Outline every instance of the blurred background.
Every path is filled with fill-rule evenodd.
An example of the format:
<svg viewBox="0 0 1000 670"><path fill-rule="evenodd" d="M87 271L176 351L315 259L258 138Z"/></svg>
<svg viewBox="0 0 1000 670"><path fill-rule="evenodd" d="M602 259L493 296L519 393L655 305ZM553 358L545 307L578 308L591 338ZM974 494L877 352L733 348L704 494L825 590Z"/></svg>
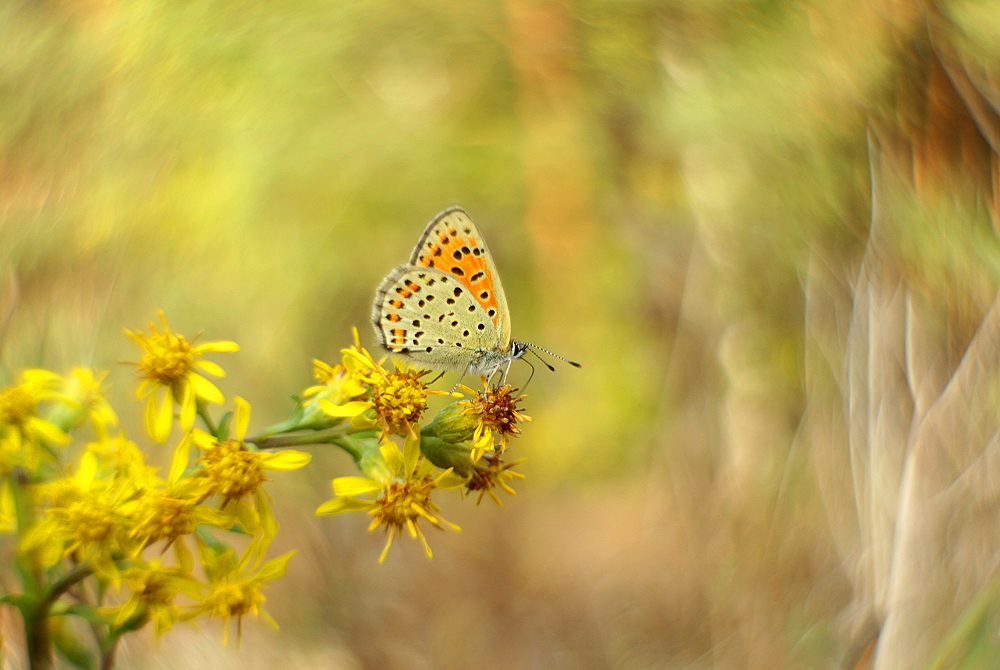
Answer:
<svg viewBox="0 0 1000 670"><path fill-rule="evenodd" d="M120 668L444 668L573 669L998 667L993 570L999 554L996 389L997 186L1000 182L1000 13L990 0L569 0L435 1L35 0L0 4L0 384L26 366L110 369L110 394L128 432L162 465L170 451L143 441L133 368L118 364L140 356L122 330L143 328L161 308L179 333L240 342L241 353L210 356L230 373L219 387L253 403L252 431L288 416L293 396L311 383L311 358L335 361L357 325L364 345L375 345L368 318L375 287L408 253L428 220L448 206L463 205L484 232L502 275L517 337L584 363L536 373L523 406L533 419L512 449L527 477L503 506L443 498L443 514L464 532L431 534L431 562L415 542L398 542L380 566L381 535L368 533L363 515L314 518L334 476L354 473L349 457L320 447L307 469L277 475L272 487L281 528L271 554L298 548L288 575L265 591L280 632L247 620L241 647L222 647L218 626L178 627L157 643L150 635L125 642ZM516 365L510 381L523 386L528 366ZM16 638L5 659L18 668Z"/></svg>

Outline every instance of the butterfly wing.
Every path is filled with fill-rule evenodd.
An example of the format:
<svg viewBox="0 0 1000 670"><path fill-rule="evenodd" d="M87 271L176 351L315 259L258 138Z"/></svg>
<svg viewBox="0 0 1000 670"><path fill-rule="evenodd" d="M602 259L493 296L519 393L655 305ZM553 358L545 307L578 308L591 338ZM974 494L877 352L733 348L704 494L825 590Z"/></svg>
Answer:
<svg viewBox="0 0 1000 670"><path fill-rule="evenodd" d="M482 303L482 299L458 277L434 268L404 265L396 268L384 280L378 289L373 307L372 320L381 345L391 352L404 355L407 359L429 367L465 369L477 351L496 351L501 337L496 323Z"/></svg>
<svg viewBox="0 0 1000 670"><path fill-rule="evenodd" d="M460 283L481 307L493 324L498 334L498 350L509 351L511 341L511 330L508 306L498 273L484 239L466 212L460 208L451 208L438 215L425 229L410 257L411 266L441 271Z"/></svg>

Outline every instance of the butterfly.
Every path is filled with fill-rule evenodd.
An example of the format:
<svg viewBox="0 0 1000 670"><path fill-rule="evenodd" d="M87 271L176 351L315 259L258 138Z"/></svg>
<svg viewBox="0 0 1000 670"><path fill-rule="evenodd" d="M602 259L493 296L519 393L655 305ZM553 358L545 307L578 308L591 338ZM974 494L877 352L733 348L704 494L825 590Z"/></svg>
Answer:
<svg viewBox="0 0 1000 670"><path fill-rule="evenodd" d="M491 377L504 367L504 379L512 362L522 357L530 348L537 349L576 366L580 365L528 343L512 341L509 309L496 267L482 235L464 210L455 207L442 212L429 223L414 248L407 264L398 266L387 275L377 289L372 312L372 321L379 344L397 357L419 366L460 371L462 375L483 375Z"/></svg>

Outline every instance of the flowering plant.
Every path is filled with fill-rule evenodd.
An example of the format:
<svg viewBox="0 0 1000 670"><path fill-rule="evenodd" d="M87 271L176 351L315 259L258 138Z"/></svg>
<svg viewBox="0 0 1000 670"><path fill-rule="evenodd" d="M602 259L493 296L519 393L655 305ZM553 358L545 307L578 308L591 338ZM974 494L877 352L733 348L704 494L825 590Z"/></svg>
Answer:
<svg viewBox="0 0 1000 670"><path fill-rule="evenodd" d="M13 385L0 390L0 532L15 536L15 560L21 588L0 600L20 610L31 670L49 670L56 650L75 667L112 669L121 636L152 624L158 636L179 622L204 616L236 621L237 638L248 613L274 623L264 610L262 588L282 575L294 551L265 561L268 548L278 529L266 485L270 472L295 470L309 464L311 454L286 447L335 445L353 456L361 474L333 478L333 498L317 507L318 515L362 510L372 517L370 528L386 531L384 558L394 538L406 533L420 540L429 558L432 553L420 523L459 530L444 519L433 498L439 490L469 491L500 501L495 488L514 494L509 481L521 477L504 458L510 437L519 435L518 423L529 420L516 405L524 398L505 385L460 394L429 390L420 371L386 368L355 340L335 366L314 360L316 384L304 390L287 420L250 434L251 405L238 395L231 398L232 409L216 422L208 405L226 405L222 391L201 373L223 378L224 369L204 355L239 351L237 344L226 341L197 344L172 331L161 311L161 326L150 325L150 333L125 331L142 349L137 397L144 402L145 431L153 442L166 443L176 425L181 431L165 474L147 464L142 450L119 429L117 415L104 396L106 374L78 367L65 375L38 369L23 370ZM422 426L428 394L460 397ZM88 648L66 623L69 616L84 620L93 632L94 648Z"/></svg>

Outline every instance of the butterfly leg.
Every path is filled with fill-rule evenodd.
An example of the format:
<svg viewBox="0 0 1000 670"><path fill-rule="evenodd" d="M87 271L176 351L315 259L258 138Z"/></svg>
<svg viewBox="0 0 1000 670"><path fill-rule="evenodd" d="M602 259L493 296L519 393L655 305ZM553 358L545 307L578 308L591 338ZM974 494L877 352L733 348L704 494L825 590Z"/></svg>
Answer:
<svg viewBox="0 0 1000 670"><path fill-rule="evenodd" d="M510 359L509 361L508 359L507 365L502 378L502 382L506 385L508 374L514 359Z"/></svg>
<svg viewBox="0 0 1000 670"><path fill-rule="evenodd" d="M473 361L470 361L466 366L460 376L456 383L451 390L451 393L455 393L457 389L466 375L468 374Z"/></svg>
<svg viewBox="0 0 1000 670"><path fill-rule="evenodd" d="M447 371L441 371L438 375L433 378L433 379L426 383L427 386L429 386L436 382L442 378L446 372Z"/></svg>

